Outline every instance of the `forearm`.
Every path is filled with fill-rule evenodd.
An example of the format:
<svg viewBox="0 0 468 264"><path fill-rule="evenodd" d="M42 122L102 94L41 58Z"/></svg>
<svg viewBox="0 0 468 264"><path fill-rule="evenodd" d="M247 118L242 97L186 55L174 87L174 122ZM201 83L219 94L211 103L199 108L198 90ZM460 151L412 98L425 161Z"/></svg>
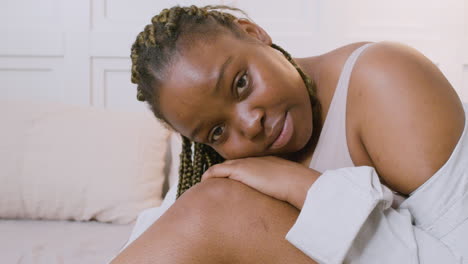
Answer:
<svg viewBox="0 0 468 264"><path fill-rule="evenodd" d="M307 195L308 190L321 174L321 173L313 169L309 169L307 174L301 175L303 177L297 177L292 181L288 187L288 191L287 202L294 206L298 209L301 210Z"/></svg>

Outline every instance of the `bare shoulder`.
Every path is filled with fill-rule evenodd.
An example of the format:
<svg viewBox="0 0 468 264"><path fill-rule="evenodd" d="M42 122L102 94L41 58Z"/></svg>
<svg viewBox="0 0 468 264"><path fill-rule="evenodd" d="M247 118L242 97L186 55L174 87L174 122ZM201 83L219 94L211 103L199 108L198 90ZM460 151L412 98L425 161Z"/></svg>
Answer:
<svg viewBox="0 0 468 264"><path fill-rule="evenodd" d="M463 108L458 96L451 85L437 67L429 59L413 48L400 44L388 42L378 42L367 48L361 55L356 63L351 77L349 89L349 100L353 102L353 118L357 124L358 134L363 145L380 176L392 189L407 194L413 191L433 175L449 158L463 131L465 119Z"/></svg>
<svg viewBox="0 0 468 264"><path fill-rule="evenodd" d="M356 42L358 43L353 43L337 48L319 56L318 61L318 67L317 74L313 77L317 85L321 89L318 89L318 96L320 101L322 105L323 115L323 120L325 120L330 104L334 94L335 90L337 84L344 65L346 61L352 52L361 46L370 42Z"/></svg>

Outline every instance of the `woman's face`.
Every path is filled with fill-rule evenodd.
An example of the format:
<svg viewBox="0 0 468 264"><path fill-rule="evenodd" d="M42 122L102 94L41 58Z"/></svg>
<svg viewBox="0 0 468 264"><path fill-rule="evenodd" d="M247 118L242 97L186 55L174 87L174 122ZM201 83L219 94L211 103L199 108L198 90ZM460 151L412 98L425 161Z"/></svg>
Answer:
<svg viewBox="0 0 468 264"><path fill-rule="evenodd" d="M160 109L167 122L178 132L194 141L209 145L226 159L271 155L282 156L301 150L310 140L312 133L312 111L307 90L298 72L282 54L269 46L271 41L264 31L253 23L241 24L252 39L249 41L236 38L233 34L222 34L210 41L199 41L180 51L167 73L166 77L159 91L159 99Z"/></svg>

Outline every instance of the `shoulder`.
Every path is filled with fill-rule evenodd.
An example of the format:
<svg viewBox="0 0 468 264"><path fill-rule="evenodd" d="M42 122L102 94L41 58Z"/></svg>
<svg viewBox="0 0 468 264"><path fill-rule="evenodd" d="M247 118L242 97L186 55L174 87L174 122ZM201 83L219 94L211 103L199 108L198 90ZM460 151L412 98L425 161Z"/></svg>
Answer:
<svg viewBox="0 0 468 264"><path fill-rule="evenodd" d="M337 84L344 65L346 61L352 52L361 46L369 42L358 42L356 43L352 43L335 49L315 57L315 62L311 68L310 73L317 86L317 94L322 106L322 118L324 121L334 94L335 90ZM310 66L307 61L302 63L301 67L305 67Z"/></svg>
<svg viewBox="0 0 468 264"><path fill-rule="evenodd" d="M348 100L353 101L353 117L356 121L358 134L363 145L381 178L393 189L402 193L409 193L418 187L434 174L449 158L463 130L465 118L463 108L456 92L438 68L427 58L415 49L401 44L386 42L380 42L369 46L361 55L354 66L350 82Z"/></svg>

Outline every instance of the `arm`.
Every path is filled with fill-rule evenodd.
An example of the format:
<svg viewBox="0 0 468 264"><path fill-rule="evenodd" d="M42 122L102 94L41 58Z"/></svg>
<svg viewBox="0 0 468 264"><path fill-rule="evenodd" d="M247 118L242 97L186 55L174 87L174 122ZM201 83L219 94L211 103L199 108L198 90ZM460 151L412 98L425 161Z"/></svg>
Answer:
<svg viewBox="0 0 468 264"><path fill-rule="evenodd" d="M465 120L463 109L457 96L448 82L433 64L417 52L404 46L386 43L378 43L369 48L362 55L355 66L349 89L361 98L357 99L360 127L360 137L375 167L348 168L332 171L326 171L310 188L303 208L297 221L286 237L289 241L308 255L322 263L426 263L458 263L456 258L445 244L425 230L413 225L414 217L408 209L394 209L390 207L392 200L392 192L379 181L381 177L393 189L405 194L409 194L430 178L447 161L462 133Z"/></svg>
<svg viewBox="0 0 468 264"><path fill-rule="evenodd" d="M313 184L309 191L303 208L296 222L286 236L287 240L307 255L319 263L333 264L344 263L358 263L362 264L385 263L405 263L412 264L421 263L428 264L445 263L449 264L461 262L446 245L424 230L413 225L413 217L408 209L394 209L390 207L392 203L392 192L386 187L380 183L376 171L370 167L355 167L327 171Z"/></svg>
<svg viewBox="0 0 468 264"><path fill-rule="evenodd" d="M367 49L358 60L353 71L349 89L355 97L359 97L355 103L358 115L354 116L358 121L358 128L361 141L379 175L392 190L405 194L409 194L431 177L448 159L463 132L465 118L463 108L458 96L448 81L434 64L418 52L406 46L384 42L375 44Z"/></svg>

